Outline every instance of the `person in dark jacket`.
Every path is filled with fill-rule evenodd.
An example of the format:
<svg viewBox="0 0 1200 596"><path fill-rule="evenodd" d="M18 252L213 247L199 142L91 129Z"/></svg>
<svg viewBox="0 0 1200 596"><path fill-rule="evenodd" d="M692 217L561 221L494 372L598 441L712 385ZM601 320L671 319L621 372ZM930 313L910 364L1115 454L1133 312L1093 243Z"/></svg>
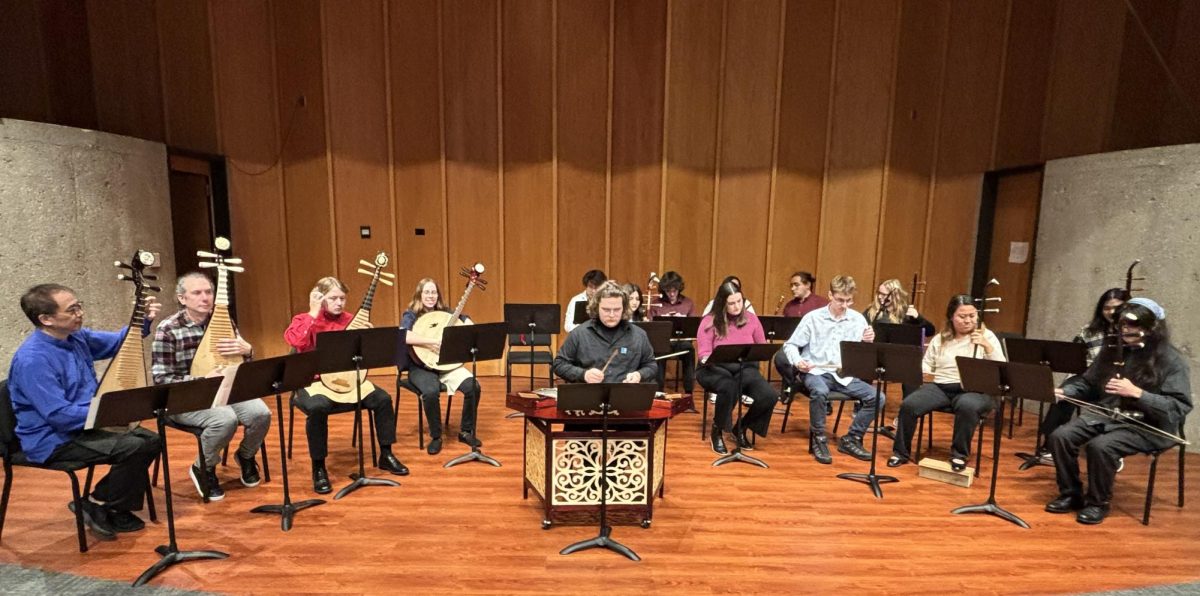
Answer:
<svg viewBox="0 0 1200 596"><path fill-rule="evenodd" d="M573 383L627 382L634 383L655 381L657 369L652 348L645 331L629 322L628 317L631 307L628 295L615 282L604 282L588 302L587 308L590 319L571 331L557 353L552 366L553 371L558 377Z"/></svg>
<svg viewBox="0 0 1200 596"><path fill-rule="evenodd" d="M1186 415L1192 408L1188 366L1185 358L1170 342L1165 310L1153 300L1137 297L1128 302L1117 311L1118 345L1104 347L1086 373L1067 380L1056 392L1060 397L1069 397L1110 409L1118 409L1141 417L1142 424L1104 415L1103 410L1084 407L1077 418L1060 426L1049 438L1055 464L1059 496L1046 505L1045 510L1054 514L1078 511L1076 521L1085 524L1100 524L1107 515L1119 460L1124 456L1167 448L1175 442L1166 435L1176 435ZM1078 458L1081 448L1087 451L1088 483L1086 493L1080 477Z"/></svg>

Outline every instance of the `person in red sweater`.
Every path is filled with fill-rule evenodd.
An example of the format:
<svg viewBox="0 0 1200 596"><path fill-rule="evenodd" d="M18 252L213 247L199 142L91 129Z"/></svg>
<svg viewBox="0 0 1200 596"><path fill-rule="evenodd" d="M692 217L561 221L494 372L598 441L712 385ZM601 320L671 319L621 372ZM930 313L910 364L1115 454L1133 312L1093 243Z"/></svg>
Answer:
<svg viewBox="0 0 1200 596"><path fill-rule="evenodd" d="M716 346L730 344L766 343L764 331L756 315L746 310L743 296L739 287L727 281L720 286L713 301L714 311L703 318L698 328L698 354L701 366L696 373L696 379L704 389L717 395L712 433L712 450L719 454L727 453L722 434L727 429L740 449L748 450L753 448L745 433L747 429L765 438L778 394L760 374L757 363L706 363ZM748 410L735 424L731 424L734 404L743 394L753 399Z"/></svg>
<svg viewBox="0 0 1200 596"><path fill-rule="evenodd" d="M310 294L309 311L295 315L284 334L285 341L298 352L308 352L316 348L316 335L322 332L343 330L350 324L354 315L345 311L347 287L335 277L326 277L319 280ZM301 389L295 393L295 404L307 415L306 432L311 460L314 491L320 494L330 493L332 489L325 466L327 451L329 414L353 411L354 404L336 402L324 395ZM396 439L395 422L391 396L382 388L377 387L361 399L363 409L372 411L380 453L377 465L381 469L401 476L409 474L409 469L396 458L390 450Z"/></svg>

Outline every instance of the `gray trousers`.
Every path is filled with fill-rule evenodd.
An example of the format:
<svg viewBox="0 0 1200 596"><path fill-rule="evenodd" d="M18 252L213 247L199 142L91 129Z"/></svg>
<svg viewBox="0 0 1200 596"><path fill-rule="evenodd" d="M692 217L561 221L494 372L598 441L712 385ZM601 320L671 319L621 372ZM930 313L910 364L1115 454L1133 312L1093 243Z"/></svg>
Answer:
<svg viewBox="0 0 1200 596"><path fill-rule="evenodd" d="M200 439L202 452L195 463L207 469L213 469L220 460L221 451L230 443L239 424L245 427L242 441L236 454L243 459L250 459L256 456L269 429L271 414L266 404L260 398L232 405L171 416L172 420L181 425L203 429Z"/></svg>

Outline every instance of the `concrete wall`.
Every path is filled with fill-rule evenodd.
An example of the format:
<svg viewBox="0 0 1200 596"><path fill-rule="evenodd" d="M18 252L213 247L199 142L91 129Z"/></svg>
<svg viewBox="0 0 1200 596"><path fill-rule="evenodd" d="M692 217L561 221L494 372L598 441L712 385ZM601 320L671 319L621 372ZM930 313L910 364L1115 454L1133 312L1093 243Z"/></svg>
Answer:
<svg viewBox="0 0 1200 596"><path fill-rule="evenodd" d="M1069 339L1086 323L1099 296L1105 289L1124 285L1126 268L1135 259L1143 259L1136 272L1147 279L1134 285L1145 289L1134 294L1152 298L1165 307L1173 341L1189 358L1194 392L1200 382L1200 365L1196 350L1200 336L1200 309L1195 308L1200 275L1200 143L1093 155L1052 161L1046 164L1028 322L1028 337ZM1200 440L1200 414L1194 412L1188 417L1187 436Z"/></svg>
<svg viewBox="0 0 1200 596"><path fill-rule="evenodd" d="M127 261L138 247L160 253L164 265L158 273L164 292L158 296L168 314L173 311L174 260L166 153L164 144L93 131L32 122L0 119L0 294L0 378L6 377L12 354L33 328L19 308L19 297L28 287L40 283L60 283L74 288L85 305L85 326L111 330L127 324L132 310L132 283L116 281L115 260Z"/></svg>

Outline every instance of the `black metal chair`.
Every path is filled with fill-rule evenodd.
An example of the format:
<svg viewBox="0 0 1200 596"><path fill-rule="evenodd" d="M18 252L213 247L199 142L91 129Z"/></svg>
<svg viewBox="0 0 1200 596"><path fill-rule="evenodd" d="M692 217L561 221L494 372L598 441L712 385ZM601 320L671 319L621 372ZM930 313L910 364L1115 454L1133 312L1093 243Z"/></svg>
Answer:
<svg viewBox="0 0 1200 596"><path fill-rule="evenodd" d="M1178 489L1177 506L1183 508L1185 501L1185 461L1186 449L1185 445L1179 444L1148 453L1151 458L1151 463L1148 478L1142 522L1143 525L1149 525L1158 461L1161 455L1175 448L1179 448L1178 474L1177 491ZM1184 426L1181 420L1179 430L1180 437L1186 438L1184 434Z"/></svg>
<svg viewBox="0 0 1200 596"><path fill-rule="evenodd" d="M425 449L424 434L424 417L423 406L421 402L419 389L409 381L406 371L401 371L397 376L395 402L394 410L398 421L399 411L400 389L403 388L415 396L418 427L419 449ZM449 434L450 415L454 397L454 393L447 393L445 416L443 424L443 434ZM445 386L441 385L438 390L445 393Z"/></svg>
<svg viewBox="0 0 1200 596"><path fill-rule="evenodd" d="M792 388L785 380L781 380L781 396L780 401L786 403L780 433L785 433L791 410L796 395L801 395L810 398L802 383L798 383L796 388ZM856 401L852 397L836 391L831 391L827 398L830 406L836 401L838 405L833 432L833 436L838 436L839 428L846 401Z"/></svg>
<svg viewBox="0 0 1200 596"><path fill-rule="evenodd" d="M936 409L923 416L919 417L914 460L919 463L921 459L921 448L924 432L926 419L929 419L929 433L927 439L927 450L932 450L933 442L933 414L938 413L944 413L954 417L954 411L949 407ZM983 435L990 417L995 414L994 410L981 417L975 433L976 439L976 462L974 475L976 478L980 477L980 473L983 439Z"/></svg>
<svg viewBox="0 0 1200 596"><path fill-rule="evenodd" d="M289 398L288 441L287 448L287 459L292 459L294 431L295 412L297 408L296 401L296 392L293 392ZM373 461L377 460L376 444L373 419L373 411L364 408L363 411L367 416L367 425L370 435L371 456ZM352 429L351 447L357 447L358 433L359 430L357 426ZM349 410L343 413L352 414L354 410ZM264 450L264 462L266 458Z"/></svg>
<svg viewBox="0 0 1200 596"><path fill-rule="evenodd" d="M0 382L0 457L3 461L5 477L0 504L0 540L2 536L14 475L14 466L65 472L71 481L73 509L80 552L88 552L88 547L84 530L83 503L90 493L91 483L96 464L68 461L40 464L30 461L22 450L15 432L16 420L6 379ZM158 521L152 493L148 486L147 491L147 504L151 521ZM81 470L87 470L86 482L81 489L77 473Z"/></svg>
<svg viewBox="0 0 1200 596"><path fill-rule="evenodd" d="M529 377L532 383L534 368L538 365L546 365L548 374L547 380L550 387L554 387L554 375L550 369L554 356L552 352L548 349L551 344L551 335L539 334L530 338L524 334L510 333L508 337L508 349L505 359L506 393L512 393L512 365L529 366ZM539 346L548 348L544 350L535 349ZM535 388L531 386L530 391Z"/></svg>
<svg viewBox="0 0 1200 596"><path fill-rule="evenodd" d="M198 453L203 450L201 438L204 428L185 425L168 418L166 423L166 427L189 433L196 438ZM269 462L265 437L260 449L260 455L262 460L263 482L270 482ZM161 458L161 454L155 460L151 480L151 486L157 486ZM227 465L229 446L225 445L222 455L222 465ZM203 476L200 480L202 484L207 484L207 478ZM208 502L208 497L202 497L202 502ZM207 492L207 485L204 490Z"/></svg>

